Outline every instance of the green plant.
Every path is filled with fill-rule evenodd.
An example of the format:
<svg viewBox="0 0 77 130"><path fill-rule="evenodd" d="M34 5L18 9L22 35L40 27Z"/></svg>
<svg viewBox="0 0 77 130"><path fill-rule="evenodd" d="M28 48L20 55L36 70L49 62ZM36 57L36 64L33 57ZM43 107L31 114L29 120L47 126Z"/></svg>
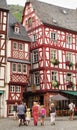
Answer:
<svg viewBox="0 0 77 130"><path fill-rule="evenodd" d="M52 83L51 83L53 87L59 87L60 83L60 82L56 80L52 80Z"/></svg>
<svg viewBox="0 0 77 130"><path fill-rule="evenodd" d="M53 58L52 57L51 62L53 65L58 65L59 63L59 61L57 59Z"/></svg>
<svg viewBox="0 0 77 130"><path fill-rule="evenodd" d="M66 66L72 67L73 65L74 64L70 61L66 61Z"/></svg>

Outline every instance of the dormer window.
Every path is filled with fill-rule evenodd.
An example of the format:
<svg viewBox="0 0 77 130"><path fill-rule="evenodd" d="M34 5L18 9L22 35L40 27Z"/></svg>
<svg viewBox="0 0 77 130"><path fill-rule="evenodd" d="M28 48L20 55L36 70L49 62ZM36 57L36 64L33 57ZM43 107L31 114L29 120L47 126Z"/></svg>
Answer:
<svg viewBox="0 0 77 130"><path fill-rule="evenodd" d="M31 16L28 20L28 27L31 27L32 25L32 20Z"/></svg>
<svg viewBox="0 0 77 130"><path fill-rule="evenodd" d="M15 27L15 33L19 33L19 27Z"/></svg>
<svg viewBox="0 0 77 130"><path fill-rule="evenodd" d="M20 24L19 23L15 23L14 28L14 32L18 34L20 33Z"/></svg>

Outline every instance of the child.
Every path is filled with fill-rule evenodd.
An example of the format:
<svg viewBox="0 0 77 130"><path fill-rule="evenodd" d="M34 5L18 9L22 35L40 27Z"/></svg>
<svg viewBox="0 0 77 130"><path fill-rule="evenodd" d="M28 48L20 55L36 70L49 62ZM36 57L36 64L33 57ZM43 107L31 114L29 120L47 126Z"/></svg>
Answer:
<svg viewBox="0 0 77 130"><path fill-rule="evenodd" d="M46 115L46 110L44 106L44 105L41 106L40 115L40 120L41 118L40 122L41 120L41 125L44 125L44 123Z"/></svg>
<svg viewBox="0 0 77 130"><path fill-rule="evenodd" d="M26 115L26 125L28 126L30 122L31 116L30 108L27 108Z"/></svg>

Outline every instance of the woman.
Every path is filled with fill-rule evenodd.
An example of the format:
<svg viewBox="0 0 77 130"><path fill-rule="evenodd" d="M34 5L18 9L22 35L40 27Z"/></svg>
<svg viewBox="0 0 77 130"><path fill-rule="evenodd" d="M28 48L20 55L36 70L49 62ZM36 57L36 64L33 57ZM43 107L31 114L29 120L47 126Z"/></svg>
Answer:
<svg viewBox="0 0 77 130"><path fill-rule="evenodd" d="M36 101L35 103L34 101L32 109L32 114L35 127L36 126L37 126L39 114L39 106Z"/></svg>
<svg viewBox="0 0 77 130"><path fill-rule="evenodd" d="M51 125L55 125L55 121L56 111L54 103L51 103L50 108L50 115Z"/></svg>

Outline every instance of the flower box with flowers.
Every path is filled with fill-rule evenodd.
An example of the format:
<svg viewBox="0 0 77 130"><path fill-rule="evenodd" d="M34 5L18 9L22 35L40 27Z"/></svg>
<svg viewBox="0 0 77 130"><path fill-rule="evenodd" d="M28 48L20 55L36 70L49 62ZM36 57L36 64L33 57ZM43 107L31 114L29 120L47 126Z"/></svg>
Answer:
<svg viewBox="0 0 77 130"><path fill-rule="evenodd" d="M60 82L56 80L52 80L52 82L51 83L53 87L59 87L60 83Z"/></svg>
<svg viewBox="0 0 77 130"><path fill-rule="evenodd" d="M70 61L66 61L66 66L72 67L73 65L74 64Z"/></svg>
<svg viewBox="0 0 77 130"><path fill-rule="evenodd" d="M52 57L51 62L53 65L58 65L59 63L59 61L57 59L53 58Z"/></svg>
<svg viewBox="0 0 77 130"><path fill-rule="evenodd" d="M74 83L72 81L68 81L67 86L67 88L70 88L74 87Z"/></svg>

